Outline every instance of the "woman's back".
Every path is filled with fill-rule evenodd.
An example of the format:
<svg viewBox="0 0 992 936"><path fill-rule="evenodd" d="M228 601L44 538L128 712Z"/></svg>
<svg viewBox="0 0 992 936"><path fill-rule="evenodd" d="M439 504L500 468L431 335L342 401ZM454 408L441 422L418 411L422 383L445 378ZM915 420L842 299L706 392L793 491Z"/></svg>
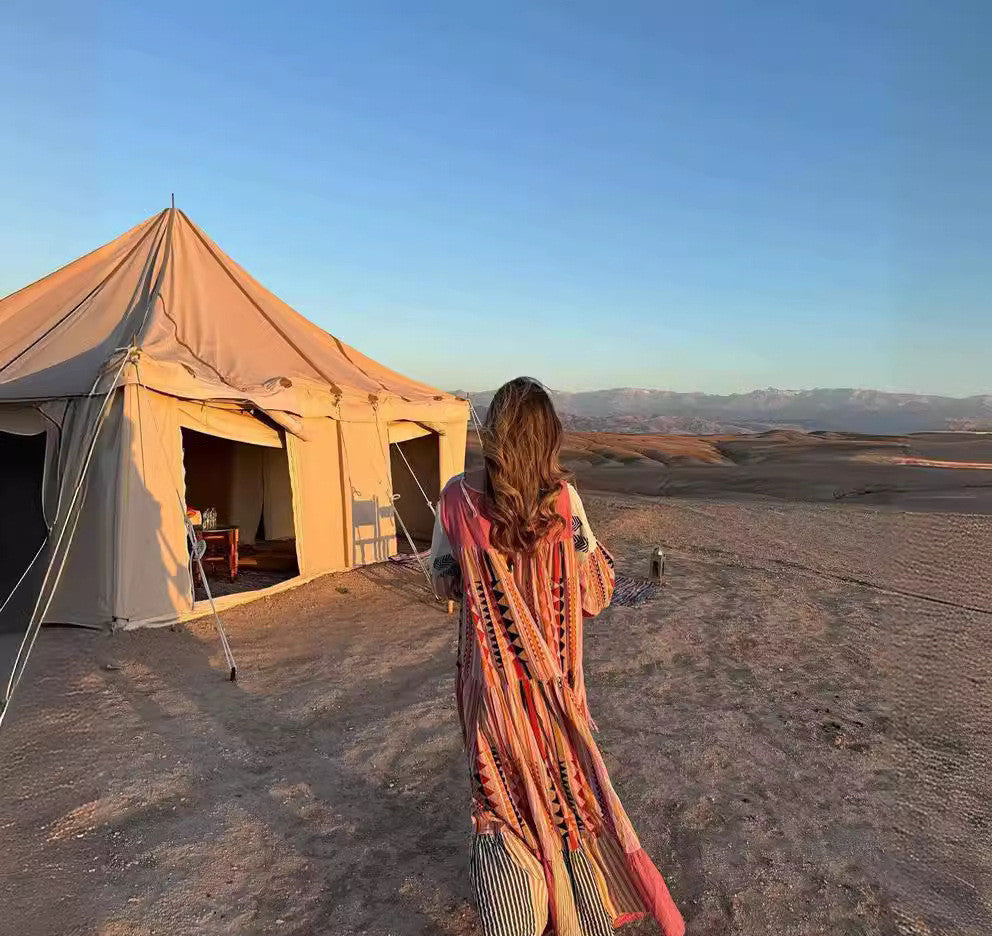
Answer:
<svg viewBox="0 0 992 936"><path fill-rule="evenodd" d="M507 554L493 545L485 495L461 475L450 482L442 495L432 551L432 565L437 578L450 577L440 586L447 595L460 588L464 595L462 607L463 625L471 625L471 618L483 621L487 637L483 647L494 664L493 677L513 681L520 675L545 681L561 678L575 695L579 709L588 717L582 669L582 618L597 614L609 604L614 584L613 559L596 541L577 492L570 484L562 483L555 505L562 522L547 534L530 553ZM463 627L461 663L465 664L464 651L471 652L471 635ZM453 590L451 576L460 576Z"/></svg>
<svg viewBox="0 0 992 936"><path fill-rule="evenodd" d="M685 929L660 874L645 854L614 790L592 734L582 668L583 619L608 606L614 585L613 560L592 534L580 499L557 462L562 430L547 395L532 382L518 381L501 390L490 409L483 438L485 473L451 479L441 495L431 558L436 587L443 596L460 598L457 701L472 781L474 839L472 869L485 936L541 936L548 920L558 936L608 936L615 926L651 914L661 922L667 936L681 936Z"/></svg>

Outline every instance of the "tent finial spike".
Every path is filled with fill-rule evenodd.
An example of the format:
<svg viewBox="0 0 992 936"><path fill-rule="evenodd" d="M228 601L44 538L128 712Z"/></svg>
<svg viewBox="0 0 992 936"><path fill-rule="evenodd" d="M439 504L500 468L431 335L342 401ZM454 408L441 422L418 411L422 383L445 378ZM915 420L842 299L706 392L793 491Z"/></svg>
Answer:
<svg viewBox="0 0 992 936"><path fill-rule="evenodd" d="M174 212L175 209L175 198L174 193L171 193L171 207Z"/></svg>

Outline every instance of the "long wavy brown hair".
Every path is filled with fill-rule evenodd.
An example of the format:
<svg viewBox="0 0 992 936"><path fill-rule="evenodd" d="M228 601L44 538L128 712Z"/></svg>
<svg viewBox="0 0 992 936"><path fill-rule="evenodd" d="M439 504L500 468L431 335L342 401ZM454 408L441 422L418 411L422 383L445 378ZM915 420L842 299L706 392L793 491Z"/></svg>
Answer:
<svg viewBox="0 0 992 936"><path fill-rule="evenodd" d="M557 511L556 502L562 484L569 476L559 462L563 433L562 425L549 394L539 382L531 378L519 377L503 385L496 393L489 407L481 434L486 473L486 508L491 523L490 542L495 548L507 554L533 553L543 539L564 529L564 520Z"/></svg>

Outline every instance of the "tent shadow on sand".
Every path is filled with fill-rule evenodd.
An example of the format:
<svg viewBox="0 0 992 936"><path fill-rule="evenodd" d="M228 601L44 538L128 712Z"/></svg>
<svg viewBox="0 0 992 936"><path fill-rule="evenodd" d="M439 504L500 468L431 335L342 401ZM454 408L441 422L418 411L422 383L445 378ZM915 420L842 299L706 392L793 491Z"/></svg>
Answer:
<svg viewBox="0 0 992 936"><path fill-rule="evenodd" d="M432 784L415 788L398 778L399 766L388 756L376 762L380 783L346 763L345 750L363 722L368 720L369 689L359 687L335 699L333 717L295 718L280 712L268 697L235 684L226 688L239 695L236 705L199 721L200 743L223 752L215 767L221 770L246 770L253 780L237 797L238 807L313 868L313 880L319 885L302 918L289 921L279 932L341 932L346 915L357 932L381 923L377 918L383 911L404 922L403 932L466 932L450 909L469 900L466 866L469 836L466 814L456 806L466 798L468 787L456 724L437 726L451 737L445 756L435 764ZM219 672L206 662L201 641L187 633L174 636L196 664L189 670L166 669L156 673L173 692L186 698L200 712L211 711ZM391 720L418 701L437 664L430 660L420 666L397 668L376 691L378 719ZM147 722L163 726L160 736L185 744L186 727L147 696L137 701L136 709ZM409 750L427 741L435 729L417 726L402 745ZM253 899L259 904L278 904L284 895L265 893L265 882L255 881ZM438 879L458 879L462 890L437 889ZM418 878L432 895L424 907L418 897ZM378 739L368 728L361 733L373 747Z"/></svg>
<svg viewBox="0 0 992 936"><path fill-rule="evenodd" d="M31 801L31 838L39 837L37 819L43 814L48 837L58 836L59 886L86 919L86 930L103 934L145 932L144 925L172 918L203 921L201 932L225 932L236 921L236 932L269 933L277 924L282 933L338 932L475 933L468 879L467 777L453 705L430 726L407 714L437 697L437 657L391 668L374 688L351 681L343 691L330 683L313 708L293 711L293 692L300 686L314 700L298 658L267 663L281 672L278 682L261 688L254 680L260 639L238 628L242 681L230 684L212 632L182 627L109 636L76 630L68 636L82 648L57 672L39 671L17 702L7 744L43 739L44 744L10 758L0 774L12 802ZM7 909L38 925L38 862L50 866L52 842L39 841L9 885ZM53 790L20 789L25 756L51 763L61 780ZM432 750L430 772L418 772L416 784L403 781L403 760L412 752ZM112 892L93 887L90 866L116 878ZM102 727L93 723L104 711L67 712L67 707L93 704L113 711ZM313 646L314 659L332 651L333 640ZM77 862L65 853L88 848L97 852ZM41 635L51 641L67 637L61 628ZM86 756L64 752L79 745L92 745ZM15 822L3 837L25 833ZM122 908L121 893L134 895ZM396 602L408 600L404 586Z"/></svg>

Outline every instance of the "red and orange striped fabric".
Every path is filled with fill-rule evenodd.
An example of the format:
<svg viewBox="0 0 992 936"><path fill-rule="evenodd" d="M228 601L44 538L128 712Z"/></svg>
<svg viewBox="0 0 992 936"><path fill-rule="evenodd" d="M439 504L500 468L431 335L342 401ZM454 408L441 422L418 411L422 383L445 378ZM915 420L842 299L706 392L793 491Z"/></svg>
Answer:
<svg viewBox="0 0 992 936"><path fill-rule="evenodd" d="M686 927L662 877L642 848L614 789L593 736L582 671L582 620L608 606L615 581L612 557L594 539L574 489L563 485L559 505L566 532L543 543L534 555L512 561L491 547L483 496L458 477L442 493L434 560L435 576L460 576L462 593L457 690L462 729L471 771L475 838L471 868L485 936L542 936L548 925L556 936L608 936L616 926L651 915L658 920L666 936L682 936Z"/></svg>

